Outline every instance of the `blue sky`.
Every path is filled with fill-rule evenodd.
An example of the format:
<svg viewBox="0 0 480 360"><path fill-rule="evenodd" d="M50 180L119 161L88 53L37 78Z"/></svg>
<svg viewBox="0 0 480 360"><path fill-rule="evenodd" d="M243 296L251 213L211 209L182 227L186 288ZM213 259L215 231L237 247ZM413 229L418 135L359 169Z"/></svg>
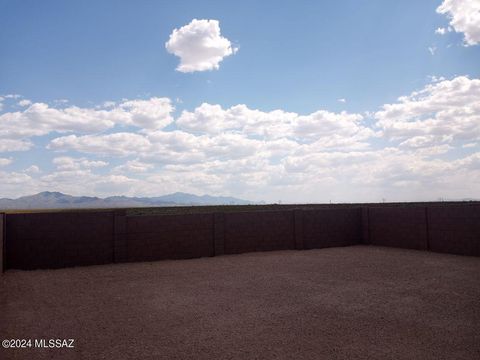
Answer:
<svg viewBox="0 0 480 360"><path fill-rule="evenodd" d="M4 97L0 120L10 128L23 126L49 130L18 134L11 130L0 134L0 153L1 175L16 180L0 189L0 196L21 196L35 191L50 190L105 196L119 193L133 195L159 195L174 191L233 195L268 201L376 201L383 198L395 200L478 197L480 188L471 178L479 168L460 164L478 164L478 108L475 104L480 74L479 16L469 20L468 13L479 11L477 2L466 0L426 1L208 1L0 1L0 96ZM193 19L218 21L219 30L234 51L219 61L216 69L187 72L177 71L181 58L165 48L172 31L191 24ZM117 133L134 134L124 142L148 140L144 150L134 151L139 142L132 143L133 151L110 151L115 147L106 136ZM420 101L413 96L406 105L397 98L410 95L419 90L433 107L423 113L415 112ZM108 100L116 103L88 115L84 125L78 113L64 115L65 108L98 109ZM165 114L165 102L120 105L128 101L148 101L155 98L169 99L172 107ZM136 110L163 127L142 127ZM442 178L449 168L471 180L459 185L463 178ZM445 120L445 113L469 109L455 120ZM386 104L399 105L399 111L381 115ZM246 106L241 116L227 110L238 105ZM361 170L351 163L357 158L367 159ZM367 181L370 169L378 169L378 177ZM93 184L88 187L78 180L83 176ZM213 107L197 113L203 102ZM42 103L57 114L33 105ZM362 179L352 179L360 171L366 171ZM97 126L106 116L112 123ZM117 106L131 115L116 114ZM237 121L236 127L225 126L228 121ZM154 116L171 117L165 123ZM327 142L334 136L338 140L334 145ZM294 112L299 118L283 118ZM404 162L419 166L412 170ZM19 147L18 140L31 145ZM415 130L406 130L413 121ZM255 151L238 149L235 144ZM344 160L345 168L336 168Z"/></svg>

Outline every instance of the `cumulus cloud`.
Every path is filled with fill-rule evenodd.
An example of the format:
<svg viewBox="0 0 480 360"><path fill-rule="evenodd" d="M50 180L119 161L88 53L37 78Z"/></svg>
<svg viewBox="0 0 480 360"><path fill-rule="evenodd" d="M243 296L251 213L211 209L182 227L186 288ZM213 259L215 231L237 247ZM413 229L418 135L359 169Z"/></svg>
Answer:
<svg viewBox="0 0 480 360"><path fill-rule="evenodd" d="M345 112L337 113L321 110L311 114L302 116L298 114L281 110L276 110L269 112L249 109L246 105L240 104L224 110L221 106L204 103L193 111L183 111L176 123L181 129L193 133L214 135L226 132L241 133L249 136L258 137L270 140L282 138L293 138L303 141L317 141L322 139L327 147L333 136L352 139L356 135L356 140L363 139L373 136L373 132L360 124L364 116L357 114L352 114Z"/></svg>
<svg viewBox="0 0 480 360"><path fill-rule="evenodd" d="M46 103L35 103L23 111L13 112L6 113L0 116L0 121L2 124L0 131L0 137L16 138L20 138L44 135L54 131L61 132L73 131L82 132L89 132L102 131L114 126L114 121L110 118L106 112L99 112L94 110L76 107L72 107L64 109L51 108Z"/></svg>
<svg viewBox="0 0 480 360"><path fill-rule="evenodd" d="M344 111L340 113L333 113L325 110L321 110L306 116L299 116L296 120L294 128L294 132L299 138L304 139L316 140L321 139L327 140L333 136L337 136L350 138L357 134L363 133L362 139L373 135L372 131L366 128L361 125L361 120L363 120L363 116L359 114L350 114Z"/></svg>
<svg viewBox="0 0 480 360"><path fill-rule="evenodd" d="M101 106L101 107L108 108L113 108L116 104L116 102L112 101L105 101Z"/></svg>
<svg viewBox="0 0 480 360"><path fill-rule="evenodd" d="M173 119L171 114L174 109L170 99L166 98L152 98L148 100L140 100L124 101L118 107L130 116L126 123L138 127L151 130L152 129L161 129L172 123Z"/></svg>
<svg viewBox="0 0 480 360"><path fill-rule="evenodd" d="M217 69L219 68L219 63L226 57L235 53L236 51L229 40L221 35L220 28L218 20L201 20L193 19L190 23L178 29L174 29L165 45L168 52L177 56L180 58L180 63L175 70L186 73Z"/></svg>
<svg viewBox="0 0 480 360"><path fill-rule="evenodd" d="M123 132L105 135L88 135L80 136L72 135L56 138L46 147L53 150L73 150L86 153L95 154L102 156L125 156L144 151L150 147L149 141L143 136L139 134Z"/></svg>
<svg viewBox="0 0 480 360"><path fill-rule="evenodd" d="M404 141L399 144L400 147L414 149L427 147L434 146L439 143L442 143L451 141L451 136L447 135L440 136L428 135L418 136L411 137Z"/></svg>
<svg viewBox="0 0 480 360"><path fill-rule="evenodd" d="M241 104L229 107L205 103L193 109L185 110L174 119L169 100L125 100L95 108L74 108L81 114L87 111L92 121L103 126L89 130L67 121L63 130L53 126L41 131L57 128L47 147L54 155L53 169L39 173L34 171L8 172L5 166L0 174L3 195L24 193L24 189L53 189L73 194L109 196L119 194L145 196L177 191L217 194L228 194L255 200L282 201L372 201L383 199L391 200L432 200L441 196L452 198L472 197L479 192L480 164L480 104L480 80L461 76L448 80L438 76L430 78L423 88L369 113L330 112L324 108L304 115L282 109L264 111ZM6 133L10 138L0 138L0 149L18 149L44 146L23 129ZM64 109L47 106L54 116L65 116ZM44 125L57 121L40 116L39 123ZM36 104L24 110L3 115L21 116ZM17 126L33 126L33 122L18 122Z"/></svg>
<svg viewBox="0 0 480 360"><path fill-rule="evenodd" d="M111 174L106 176L99 177L95 177L93 185L93 193L105 193L114 195L121 194L127 194L127 196L133 187L140 185L140 182L137 180L124 175Z"/></svg>
<svg viewBox="0 0 480 360"><path fill-rule="evenodd" d="M218 134L226 131L233 132L240 132L252 135L257 135L269 138L276 138L291 134L293 122L298 115L294 113L289 113L282 110L278 110L267 112L249 109L246 105L240 104L224 110L220 105L213 105L204 103L192 112L188 111L184 111L175 123L182 129L193 133L214 134Z"/></svg>
<svg viewBox="0 0 480 360"><path fill-rule="evenodd" d="M108 163L104 161L95 161L89 160L85 158L74 158L66 156L58 157L54 158L52 162L58 170L73 170L84 169L97 168L104 167L108 165Z"/></svg>
<svg viewBox="0 0 480 360"><path fill-rule="evenodd" d="M450 20L449 24L456 32L464 34L464 42L466 46L476 45L480 43L480 1L476 0L444 0L442 4L436 9L437 13L446 15ZM439 28L436 32L443 35L449 30L444 28Z"/></svg>
<svg viewBox="0 0 480 360"><path fill-rule="evenodd" d="M429 81L433 83L446 80L446 78L442 76L441 76L430 75L426 77L430 80Z"/></svg>
<svg viewBox="0 0 480 360"><path fill-rule="evenodd" d="M148 171L154 168L154 165L150 163L143 162L137 159L135 160L130 160L123 164L115 167L113 170L114 173L127 173L127 174L131 173L135 174L136 173L143 173Z"/></svg>
<svg viewBox="0 0 480 360"><path fill-rule="evenodd" d="M21 151L26 151L32 148L33 147L33 143L27 140L8 139L4 139L0 138L0 153L6 152Z"/></svg>
<svg viewBox="0 0 480 360"><path fill-rule="evenodd" d="M0 181L2 184L2 196L18 196L30 194L38 189L30 176L24 173L0 171Z"/></svg>
<svg viewBox="0 0 480 360"><path fill-rule="evenodd" d="M0 158L0 167L5 166L11 164L13 160L9 158Z"/></svg>
<svg viewBox="0 0 480 360"><path fill-rule="evenodd" d="M122 194L123 195L135 195L131 192L133 187L140 188L140 182L125 175L105 174L99 174L92 171L92 169L71 169L69 170L58 170L39 177L34 180L32 178L24 180L30 183L33 189L50 189L61 192L78 196L105 196ZM77 181L80 177L83 181Z"/></svg>
<svg viewBox="0 0 480 360"><path fill-rule="evenodd" d="M397 103L384 105L380 111L376 112L374 116L377 120L377 126L381 128L386 138L403 140L410 139L410 141L416 137L426 137L440 139L444 142L477 140L480 136L480 79L470 79L464 75L450 80L446 80L427 85L424 89L398 99Z"/></svg>
<svg viewBox="0 0 480 360"><path fill-rule="evenodd" d="M36 165L32 165L30 166L24 170L25 173L30 174L37 174L41 172L40 168Z"/></svg>
<svg viewBox="0 0 480 360"><path fill-rule="evenodd" d="M30 105L33 103L29 100L27 99L23 99L19 101L18 104L20 106L25 107Z"/></svg>
<svg viewBox="0 0 480 360"><path fill-rule="evenodd" d="M74 106L63 108L50 107L47 103L33 103L23 111L9 112L0 115L0 122L2 126L0 130L0 138L18 139L45 135L53 132L66 133L64 132L92 133L101 132L112 128L116 125L128 125L150 130L162 128L174 121L170 114L174 109L169 98L154 98L146 100L133 100L121 102L118 106L107 109L82 108Z"/></svg>

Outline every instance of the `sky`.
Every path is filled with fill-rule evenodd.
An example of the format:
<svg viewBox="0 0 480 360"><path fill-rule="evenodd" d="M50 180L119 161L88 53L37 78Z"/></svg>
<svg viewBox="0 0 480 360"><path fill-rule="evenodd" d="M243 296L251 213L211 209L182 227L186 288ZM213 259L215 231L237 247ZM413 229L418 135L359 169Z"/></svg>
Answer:
<svg viewBox="0 0 480 360"><path fill-rule="evenodd" d="M179 191L197 194L228 195L255 201L292 203L390 201L419 201L480 198L480 0L228 1L120 1L0 0L0 196L13 198L42 191L59 191L73 195L110 196L157 196Z"/></svg>

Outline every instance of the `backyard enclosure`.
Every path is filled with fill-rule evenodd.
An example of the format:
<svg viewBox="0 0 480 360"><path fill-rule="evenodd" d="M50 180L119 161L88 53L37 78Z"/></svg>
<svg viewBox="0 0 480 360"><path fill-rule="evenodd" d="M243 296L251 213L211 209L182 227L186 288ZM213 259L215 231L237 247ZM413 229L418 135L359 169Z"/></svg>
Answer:
<svg viewBox="0 0 480 360"><path fill-rule="evenodd" d="M463 255L480 256L480 203L453 204L441 204L392 206L382 204L350 206L328 206L313 209L299 208L262 211L230 211L210 213L166 214L140 216L130 215L125 210L105 211L82 211L3 214L0 218L3 247L3 269L22 269L55 268L123 262L150 261L168 259L185 259L260 251L283 250L302 250L363 244L425 250Z"/></svg>

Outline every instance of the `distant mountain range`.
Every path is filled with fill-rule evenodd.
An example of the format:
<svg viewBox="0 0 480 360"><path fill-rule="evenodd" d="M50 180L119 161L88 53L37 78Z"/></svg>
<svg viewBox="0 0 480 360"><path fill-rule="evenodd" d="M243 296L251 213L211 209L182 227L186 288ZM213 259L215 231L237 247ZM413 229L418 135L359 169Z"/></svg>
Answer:
<svg viewBox="0 0 480 360"><path fill-rule="evenodd" d="M205 195L201 196L179 192L157 197L137 197L115 196L105 198L82 196L73 196L57 192L42 192L37 194L13 199L4 198L0 199L0 209L9 210L13 209L17 210L24 209L60 209L83 208L117 208L140 207L173 206L215 205L240 205L255 204L253 202L232 197L215 196Z"/></svg>

